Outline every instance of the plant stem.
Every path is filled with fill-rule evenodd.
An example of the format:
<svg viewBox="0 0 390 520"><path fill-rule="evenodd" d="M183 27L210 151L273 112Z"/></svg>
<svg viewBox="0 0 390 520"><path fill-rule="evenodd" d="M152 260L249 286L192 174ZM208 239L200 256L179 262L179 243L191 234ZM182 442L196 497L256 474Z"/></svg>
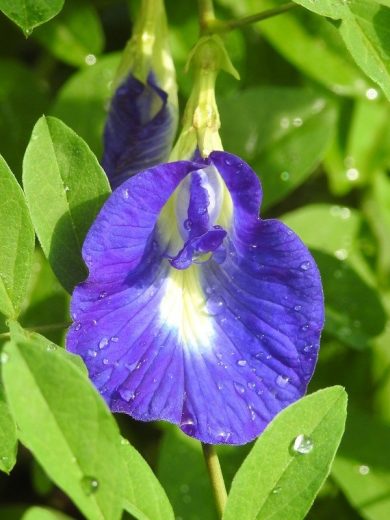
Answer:
<svg viewBox="0 0 390 520"><path fill-rule="evenodd" d="M280 6L251 15L241 18L224 21L215 19L209 19L203 27L203 32L206 34L213 34L227 32L260 21L282 14L298 6L295 2L289 2Z"/></svg>
<svg viewBox="0 0 390 520"><path fill-rule="evenodd" d="M199 18L201 33L207 30L208 26L213 23L215 19L215 15L214 11L213 0L198 0L199 12Z"/></svg>
<svg viewBox="0 0 390 520"><path fill-rule="evenodd" d="M214 448L213 445L207 444L202 443L202 448L212 487L215 501L219 516L222 518L223 512L225 508L227 499L227 493L218 457Z"/></svg>

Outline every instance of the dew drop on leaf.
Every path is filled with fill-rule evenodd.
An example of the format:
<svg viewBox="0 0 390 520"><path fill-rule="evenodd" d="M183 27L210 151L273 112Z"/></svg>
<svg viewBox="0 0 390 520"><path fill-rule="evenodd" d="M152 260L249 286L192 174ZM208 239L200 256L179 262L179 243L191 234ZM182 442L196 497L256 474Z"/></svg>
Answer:
<svg viewBox="0 0 390 520"><path fill-rule="evenodd" d="M304 434L301 434L297 436L293 442L292 446L292 450L294 453L298 453L304 455L310 453L313 449L314 445L312 439Z"/></svg>
<svg viewBox="0 0 390 520"><path fill-rule="evenodd" d="M81 486L84 493L88 496L92 494L96 493L99 487L99 483L97 479L95 477L89 476L84 476L81 480Z"/></svg>

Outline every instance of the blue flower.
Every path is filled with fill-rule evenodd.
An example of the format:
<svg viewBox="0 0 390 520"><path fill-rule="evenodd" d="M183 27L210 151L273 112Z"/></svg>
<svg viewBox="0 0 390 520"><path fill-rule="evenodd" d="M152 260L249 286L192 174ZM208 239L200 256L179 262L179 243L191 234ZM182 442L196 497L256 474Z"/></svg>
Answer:
<svg viewBox="0 0 390 520"><path fill-rule="evenodd" d="M114 84L115 88L104 130L104 149L102 163L110 182L112 188L116 188L128 178L137 173L167 160L171 151L177 128L178 118L178 106L175 70L169 49L168 30L163 0L143 0L135 20L133 34L124 51Z"/></svg>
<svg viewBox="0 0 390 520"><path fill-rule="evenodd" d="M169 99L168 93L162 90L158 85L155 77L151 71L145 83L137 79L133 74L129 74L117 89L112 99L104 131L104 150L102 165L105 170L113 188L117 187L125 180L140 171L151 167L166 160L171 150L177 127L177 108Z"/></svg>
<svg viewBox="0 0 390 520"><path fill-rule="evenodd" d="M166 163L143 171L124 182L106 202L89 232L83 247L83 256L89 270L89 278L75 289L72 299L72 314L74 321L67 338L67 348L84 359L92 380L113 411L126 413L141 421L165 420L178 425L185 433L207 443L243 444L258 436L279 411L303 395L314 370L324 318L323 296L319 272L310 253L296 234L278 220L264 220L258 217L262 194L260 183L251 168L239 158L226 152L214 152L206 159Z"/></svg>

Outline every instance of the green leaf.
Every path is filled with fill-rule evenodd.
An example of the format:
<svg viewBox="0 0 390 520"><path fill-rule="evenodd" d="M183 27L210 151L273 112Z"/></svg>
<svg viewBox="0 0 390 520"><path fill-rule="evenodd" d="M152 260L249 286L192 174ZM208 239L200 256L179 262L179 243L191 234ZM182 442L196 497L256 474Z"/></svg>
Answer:
<svg viewBox="0 0 390 520"><path fill-rule="evenodd" d="M283 221L296 232L311 249L320 269L324 289L326 314L325 331L335 336L350 346L359 349L369 346L369 340L382 332L386 322L386 313L374 285L375 281L362 255L362 249L365 245L365 224L361 213L356 210L336 205L312 204L282 216Z"/></svg>
<svg viewBox="0 0 390 520"><path fill-rule="evenodd" d="M168 428L163 437L159 452L158 469L158 477L168 496L174 509L176 516L188 520L217 520L217 514L200 443L182 433L178 428Z"/></svg>
<svg viewBox="0 0 390 520"><path fill-rule="evenodd" d="M223 520L279 520L302 520L312 504L329 471L344 430L346 411L347 396L342 387L336 386L319 391L300 400L283 411L275 418L259 438L233 480Z"/></svg>
<svg viewBox="0 0 390 520"><path fill-rule="evenodd" d="M120 59L120 53L99 58L96 64L74 74L64 85L59 92L51 113L62 120L76 131L87 143L99 159L102 154L102 141L103 129L107 114L107 105L112 94L111 90L112 84Z"/></svg>
<svg viewBox="0 0 390 520"><path fill-rule="evenodd" d="M33 223L44 252L61 284L71 293L74 286L86 277L86 269L81 256L81 249L86 234L106 198L110 192L108 180L96 158L82 139L58 119L42 117L35 126L23 163L23 183Z"/></svg>
<svg viewBox="0 0 390 520"><path fill-rule="evenodd" d="M370 95L374 97L371 101L365 100L360 100L355 103L351 111L345 108L341 111L336 133L325 159L324 163L329 179L331 191L336 195L344 195L356 186L360 186L372 181L378 171L384 167L389 160L390 134L390 129L388 125L388 120L390 113L388 102L377 99L378 93L377 89L369 89Z"/></svg>
<svg viewBox="0 0 390 520"><path fill-rule="evenodd" d="M19 318L19 321L23 327L38 330L42 327L47 338L55 343L62 345L64 340L64 334L69 323L69 295L60 284L54 274L48 262L40 248L36 248L30 285L24 308Z"/></svg>
<svg viewBox="0 0 390 520"><path fill-rule="evenodd" d="M126 473L121 450L121 438L115 421L103 400L84 373L66 357L72 357L60 349L48 348L33 340L22 340L19 335L13 333L11 342L6 345L5 350L9 357L3 368L4 386L11 411L18 427L19 439L31 452L48 475L74 502L88 520L119 520L121 515Z"/></svg>
<svg viewBox="0 0 390 520"><path fill-rule="evenodd" d="M20 520L73 520L69 516L65 515L59 511L54 511L56 510L40 507L32 507L26 510Z"/></svg>
<svg viewBox="0 0 390 520"><path fill-rule="evenodd" d="M7 317L17 317L26 294L32 264L35 241L35 237L24 195L18 183L2 157L0 155L0 191L1 195L0 208L0 312Z"/></svg>
<svg viewBox="0 0 390 520"><path fill-rule="evenodd" d="M375 288L367 284L347 263L322 252L311 250L316 261L322 277L324 291L326 311L325 330L340 339L345 343L358 349L367 347L370 339L380 334L384 329L387 317L379 296Z"/></svg>
<svg viewBox="0 0 390 520"><path fill-rule="evenodd" d="M16 462L17 448L17 440L16 427L6 401L2 382L0 380L0 471L7 473L11 471ZM0 361L4 364L7 355L3 352L0 352Z"/></svg>
<svg viewBox="0 0 390 520"><path fill-rule="evenodd" d="M266 38L273 47L287 60L306 75L328 88L336 94L358 96L363 97L370 86L370 81L357 67L344 45L341 37L336 28L326 20L304 10L297 9L277 17L273 17L253 26L260 35ZM224 0L224 4L229 4L236 14L243 16L259 12L259 5L257 0L247 0L243 2L237 2L233 0ZM261 6L262 10L274 8L280 6L282 2L275 0L263 0Z"/></svg>
<svg viewBox="0 0 390 520"><path fill-rule="evenodd" d="M0 0L0 10L23 30L26 36L30 35L35 27L46 22L55 16L62 8L65 0L50 0L50 3L46 0Z"/></svg>
<svg viewBox="0 0 390 520"><path fill-rule="evenodd" d="M21 179L22 158L30 137L33 126L36 120L45 110L49 101L47 85L31 70L19 63L9 59L0 59L0 66L0 152L6 160L17 178Z"/></svg>
<svg viewBox="0 0 390 520"><path fill-rule="evenodd" d="M282 199L290 192L304 181L315 170L325 153L334 129L335 117L335 107L322 96L305 89L293 88L262 87L249 89L221 101L220 106L222 125L221 130L224 146L231 152L243 157L252 166L259 176L263 186L264 200L261 208L265 209Z"/></svg>
<svg viewBox="0 0 390 520"><path fill-rule="evenodd" d="M138 520L174 520L174 514L169 501L161 485L151 469L139 453L124 438L122 441L122 456L127 468L127 474L126 487L124 495L124 509L130 513Z"/></svg>
<svg viewBox="0 0 390 520"><path fill-rule="evenodd" d="M388 450L390 435L390 426L375 418L352 408L348 417L346 432L339 451L332 469L332 475L350 502L363 518L369 520L388 520L390 508L390 464L386 454Z"/></svg>
<svg viewBox="0 0 390 520"><path fill-rule="evenodd" d="M367 0L350 0L346 2L340 2L336 0L321 0L314 2L310 0L293 0L315 13L341 21L339 30L347 48L361 69L375 82L381 87L390 101L390 62L388 58L390 51L390 9L373 1Z"/></svg>
<svg viewBox="0 0 390 520"><path fill-rule="evenodd" d="M36 30L34 34L35 38L51 52L54 56L68 64L78 66L90 65L96 63L96 56L102 52L104 44L104 35L100 20L94 7L85 1L78 0L77 3L66 3L64 8L60 15L50 23Z"/></svg>

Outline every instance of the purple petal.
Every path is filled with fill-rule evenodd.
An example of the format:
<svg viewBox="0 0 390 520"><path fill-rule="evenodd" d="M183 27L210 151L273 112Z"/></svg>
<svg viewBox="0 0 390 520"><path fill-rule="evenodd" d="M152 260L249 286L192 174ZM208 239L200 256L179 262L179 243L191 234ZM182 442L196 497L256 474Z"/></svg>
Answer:
<svg viewBox="0 0 390 520"><path fill-rule="evenodd" d="M171 149L177 126L176 109L168 102L168 95L156 85L151 74L146 85L130 74L122 84L117 89L112 100L104 132L104 151L102 164L114 189L128 178L142 170L149 168L166 160Z"/></svg>
<svg viewBox="0 0 390 520"><path fill-rule="evenodd" d="M188 162L171 163L142 172L124 183L108 200L90 231L84 246L83 254L90 271L89 279L75 290L71 306L75 322L69 332L67 346L84 358L92 379L113 410L127 413L140 420L163 419L178 424L186 433L208 443L244 444L257 436L280 410L303 395L314 368L323 321L323 299L320 277L312 257L300 239L280 221L258 219L261 188L255 173L238 158L224 152L213 152L204 166ZM201 265L194 262L194 252L211 253ZM214 196L231 202L210 204ZM172 250L176 251L177 269L172 261ZM182 223L191 216L190 230ZM222 178L218 188L214 181L216 175Z"/></svg>

